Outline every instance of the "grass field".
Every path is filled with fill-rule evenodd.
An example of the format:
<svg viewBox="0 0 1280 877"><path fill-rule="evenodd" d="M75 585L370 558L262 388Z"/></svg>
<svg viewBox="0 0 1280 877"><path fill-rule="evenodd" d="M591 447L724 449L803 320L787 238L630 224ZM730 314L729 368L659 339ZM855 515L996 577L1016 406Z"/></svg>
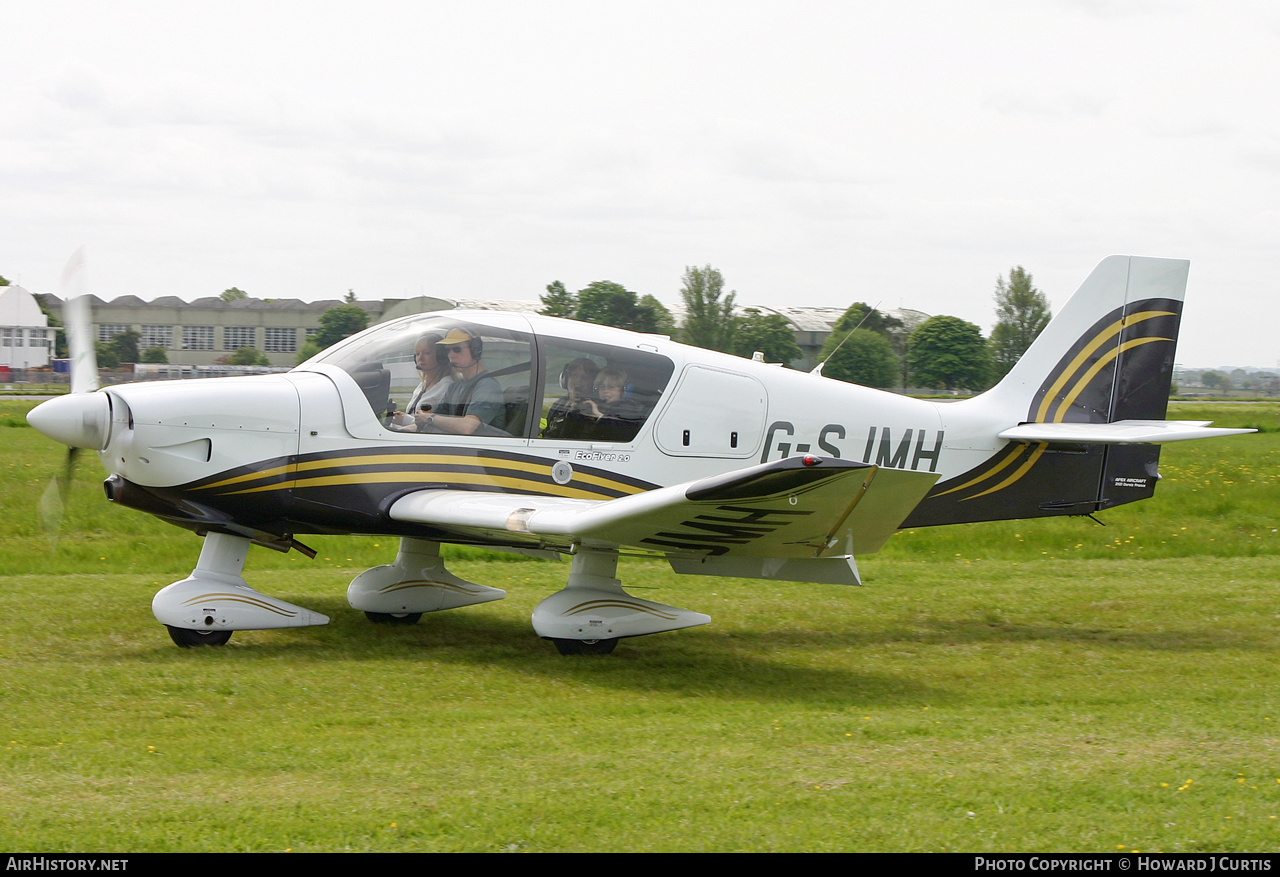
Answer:
<svg viewBox="0 0 1280 877"><path fill-rule="evenodd" d="M329 627L237 633L224 649L177 650L149 612L153 591L190 571L200 540L105 501L92 454L81 465L56 553L36 519L36 501L63 454L21 423L26 403L0 403L5 532L0 536L0 743L0 848L12 851L1034 851L1270 851L1280 848L1280 696L1275 685L1280 611L1280 405L1178 406L1169 416L1262 428L1260 435L1166 447L1157 498L1087 519L1016 522L903 532L861 566L868 586L859 589L675 576L660 562L626 561L620 575L636 594L711 614L711 626L623 642L608 659L561 658L528 627L532 606L562 585L568 565L460 556L450 566L462 576L509 590L507 601L427 617L414 628L374 627L344 605L349 578L394 553L386 538L316 539L317 560L255 549L245 573L250 585L332 616Z"/></svg>

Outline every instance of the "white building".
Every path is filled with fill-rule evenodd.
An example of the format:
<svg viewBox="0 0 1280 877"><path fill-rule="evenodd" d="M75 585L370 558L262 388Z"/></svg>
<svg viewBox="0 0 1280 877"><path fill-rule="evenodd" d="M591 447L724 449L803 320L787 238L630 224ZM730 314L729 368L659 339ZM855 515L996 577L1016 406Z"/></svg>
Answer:
<svg viewBox="0 0 1280 877"><path fill-rule="evenodd" d="M55 330L48 327L48 320L30 292L19 285L0 286L0 366L15 369L48 367Z"/></svg>

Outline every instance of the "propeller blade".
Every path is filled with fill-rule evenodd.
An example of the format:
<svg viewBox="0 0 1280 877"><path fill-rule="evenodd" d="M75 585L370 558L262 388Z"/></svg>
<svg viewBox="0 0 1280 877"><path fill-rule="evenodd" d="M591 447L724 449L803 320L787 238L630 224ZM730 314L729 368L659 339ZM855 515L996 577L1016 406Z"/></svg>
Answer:
<svg viewBox="0 0 1280 877"><path fill-rule="evenodd" d="M64 318L67 330L68 350L71 361L71 393L91 393L99 388L95 349L92 336L92 323L87 293L87 280L85 247L81 247L72 255L64 269L61 280L61 290L64 301Z"/></svg>
<svg viewBox="0 0 1280 877"><path fill-rule="evenodd" d="M66 326L69 355L71 359L71 394L87 394L96 391L99 387L95 348L92 335L92 324L87 292L87 285L85 248L81 247L68 260L61 278L60 291L65 304L63 316ZM63 473L54 476L43 492L37 504L38 517L49 541L51 550L56 552L79 448L71 445L68 449ZM38 422L49 417L47 408L43 416L32 410ZM77 408L76 413L80 414L79 420L84 421L83 413ZM58 425L58 418L54 416L54 426Z"/></svg>
<svg viewBox="0 0 1280 877"><path fill-rule="evenodd" d="M66 501L70 488L74 465L79 450L73 447L68 449L64 473L60 476L55 475L43 492L37 504L38 516L50 545L51 552L56 552L62 526Z"/></svg>

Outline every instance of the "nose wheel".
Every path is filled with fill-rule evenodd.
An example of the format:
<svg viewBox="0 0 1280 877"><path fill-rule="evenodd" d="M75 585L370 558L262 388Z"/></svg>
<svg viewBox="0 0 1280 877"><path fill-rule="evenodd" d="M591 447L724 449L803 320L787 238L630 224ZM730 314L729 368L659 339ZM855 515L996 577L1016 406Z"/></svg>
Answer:
<svg viewBox="0 0 1280 877"><path fill-rule="evenodd" d="M577 640L554 638L553 641L561 655L606 655L613 652L620 638L614 638L595 640Z"/></svg>
<svg viewBox="0 0 1280 877"><path fill-rule="evenodd" d="M204 631L177 627L165 625L171 638L176 645L185 648L201 646L218 646L223 645L229 641L232 632L227 630Z"/></svg>
<svg viewBox="0 0 1280 877"><path fill-rule="evenodd" d="M423 613L385 613L366 611L365 615L369 621L375 624L403 626L414 625L420 620Z"/></svg>

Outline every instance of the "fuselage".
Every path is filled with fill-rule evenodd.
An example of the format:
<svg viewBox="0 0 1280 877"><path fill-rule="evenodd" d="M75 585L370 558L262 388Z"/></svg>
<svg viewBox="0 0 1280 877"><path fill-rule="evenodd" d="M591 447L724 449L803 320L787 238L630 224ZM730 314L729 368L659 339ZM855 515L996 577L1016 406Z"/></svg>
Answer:
<svg viewBox="0 0 1280 877"><path fill-rule="evenodd" d="M1006 444L993 435L1004 423L980 407L967 417L965 405L924 401L677 344L668 339L560 320L493 312L425 314L372 328L284 375L122 385L99 391L110 398L110 430L101 454L111 498L194 529L276 536L317 532L405 532L385 511L400 496L429 486L606 500L798 454L835 457L930 474L944 481L967 471ZM507 419L477 435L396 431L388 413L414 390L413 344L425 334L461 325L484 337L486 374L495 376L506 397ZM623 433L549 434L548 413L567 395L562 374L566 363L586 358L626 375L632 421Z"/></svg>

